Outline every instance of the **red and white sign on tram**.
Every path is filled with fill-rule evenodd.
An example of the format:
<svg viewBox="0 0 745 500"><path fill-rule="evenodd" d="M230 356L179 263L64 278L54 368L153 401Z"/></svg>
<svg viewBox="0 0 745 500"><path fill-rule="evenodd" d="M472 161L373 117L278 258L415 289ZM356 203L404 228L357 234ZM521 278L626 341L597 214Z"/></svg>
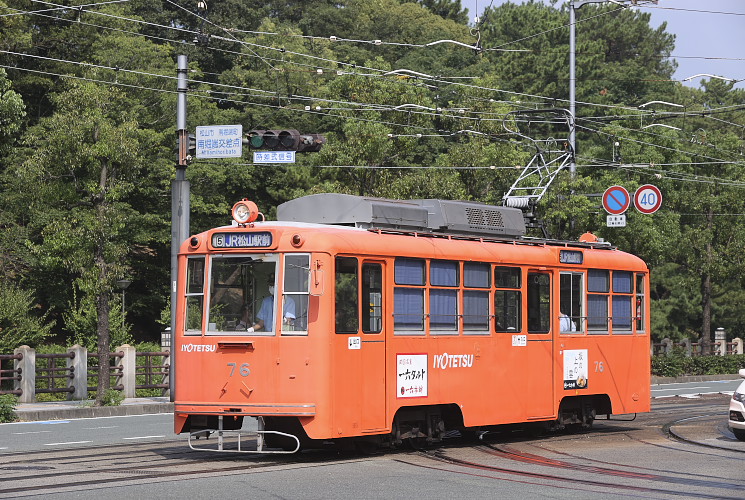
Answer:
<svg viewBox="0 0 745 500"><path fill-rule="evenodd" d="M647 184L638 188L634 196L634 201L636 209L643 214L651 214L657 211L661 207L662 201L662 195L660 190L656 186Z"/></svg>

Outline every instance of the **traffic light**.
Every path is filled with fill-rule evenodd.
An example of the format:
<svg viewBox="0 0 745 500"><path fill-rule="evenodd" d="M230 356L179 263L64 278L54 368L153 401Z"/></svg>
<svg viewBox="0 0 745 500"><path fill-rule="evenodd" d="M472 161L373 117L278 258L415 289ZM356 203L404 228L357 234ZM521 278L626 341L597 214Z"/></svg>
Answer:
<svg viewBox="0 0 745 500"><path fill-rule="evenodd" d="M306 134L300 136L300 142L297 151L300 152L318 152L326 141L325 136L318 134Z"/></svg>
<svg viewBox="0 0 745 500"><path fill-rule="evenodd" d="M294 129L285 129L283 130L250 130L247 135L249 145L251 149L258 149L282 151L313 152L319 151L326 140L321 134L302 134Z"/></svg>
<svg viewBox="0 0 745 500"><path fill-rule="evenodd" d="M188 139L187 148L188 154L194 156L196 153L196 138L195 134L189 133L188 135ZM177 147L178 149L178 144Z"/></svg>

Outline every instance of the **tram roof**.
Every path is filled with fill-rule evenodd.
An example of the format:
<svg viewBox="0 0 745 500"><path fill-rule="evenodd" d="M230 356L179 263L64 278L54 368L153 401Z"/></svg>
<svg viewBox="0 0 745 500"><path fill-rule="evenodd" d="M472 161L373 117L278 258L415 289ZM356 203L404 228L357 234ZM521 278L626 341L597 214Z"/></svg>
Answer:
<svg viewBox="0 0 745 500"><path fill-rule="evenodd" d="M473 202L432 199L398 200L366 197L335 193L321 193L298 198L279 205L277 210L278 220L350 226L372 229L395 230L455 234L471 236L504 236L514 238L524 237L526 231L522 210Z"/></svg>

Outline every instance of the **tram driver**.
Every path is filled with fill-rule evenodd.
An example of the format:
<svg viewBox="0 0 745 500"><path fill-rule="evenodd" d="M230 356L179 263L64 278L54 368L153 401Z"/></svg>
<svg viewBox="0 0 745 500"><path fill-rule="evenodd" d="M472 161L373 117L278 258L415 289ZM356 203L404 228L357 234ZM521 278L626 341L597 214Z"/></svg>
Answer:
<svg viewBox="0 0 745 500"><path fill-rule="evenodd" d="M274 296L275 288L274 283L275 277L272 275L268 277L266 284L269 292L269 296L265 297L262 301L260 309L256 316L256 322L245 330L248 332L263 331L272 331L274 319ZM296 318L295 303L292 298L283 296L282 300L283 304L283 328L292 330ZM247 307L243 318L237 327L240 329L244 328L248 323L248 310Z"/></svg>
<svg viewBox="0 0 745 500"><path fill-rule="evenodd" d="M565 312L561 311L560 314L560 332L572 332L577 331L576 324L571 319Z"/></svg>

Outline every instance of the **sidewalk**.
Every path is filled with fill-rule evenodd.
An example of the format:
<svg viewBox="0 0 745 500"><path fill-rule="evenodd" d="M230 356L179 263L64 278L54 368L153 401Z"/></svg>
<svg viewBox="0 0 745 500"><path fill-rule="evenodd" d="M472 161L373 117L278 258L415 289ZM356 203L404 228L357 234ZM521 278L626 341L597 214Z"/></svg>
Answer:
<svg viewBox="0 0 745 500"><path fill-rule="evenodd" d="M123 416L173 412L173 405L167 397L146 397L142 398L131 398L125 399L120 406L91 406L91 401L65 401L30 403L19 403L14 410L19 421L27 422L36 421L61 420L76 418L89 418L115 416Z"/></svg>

